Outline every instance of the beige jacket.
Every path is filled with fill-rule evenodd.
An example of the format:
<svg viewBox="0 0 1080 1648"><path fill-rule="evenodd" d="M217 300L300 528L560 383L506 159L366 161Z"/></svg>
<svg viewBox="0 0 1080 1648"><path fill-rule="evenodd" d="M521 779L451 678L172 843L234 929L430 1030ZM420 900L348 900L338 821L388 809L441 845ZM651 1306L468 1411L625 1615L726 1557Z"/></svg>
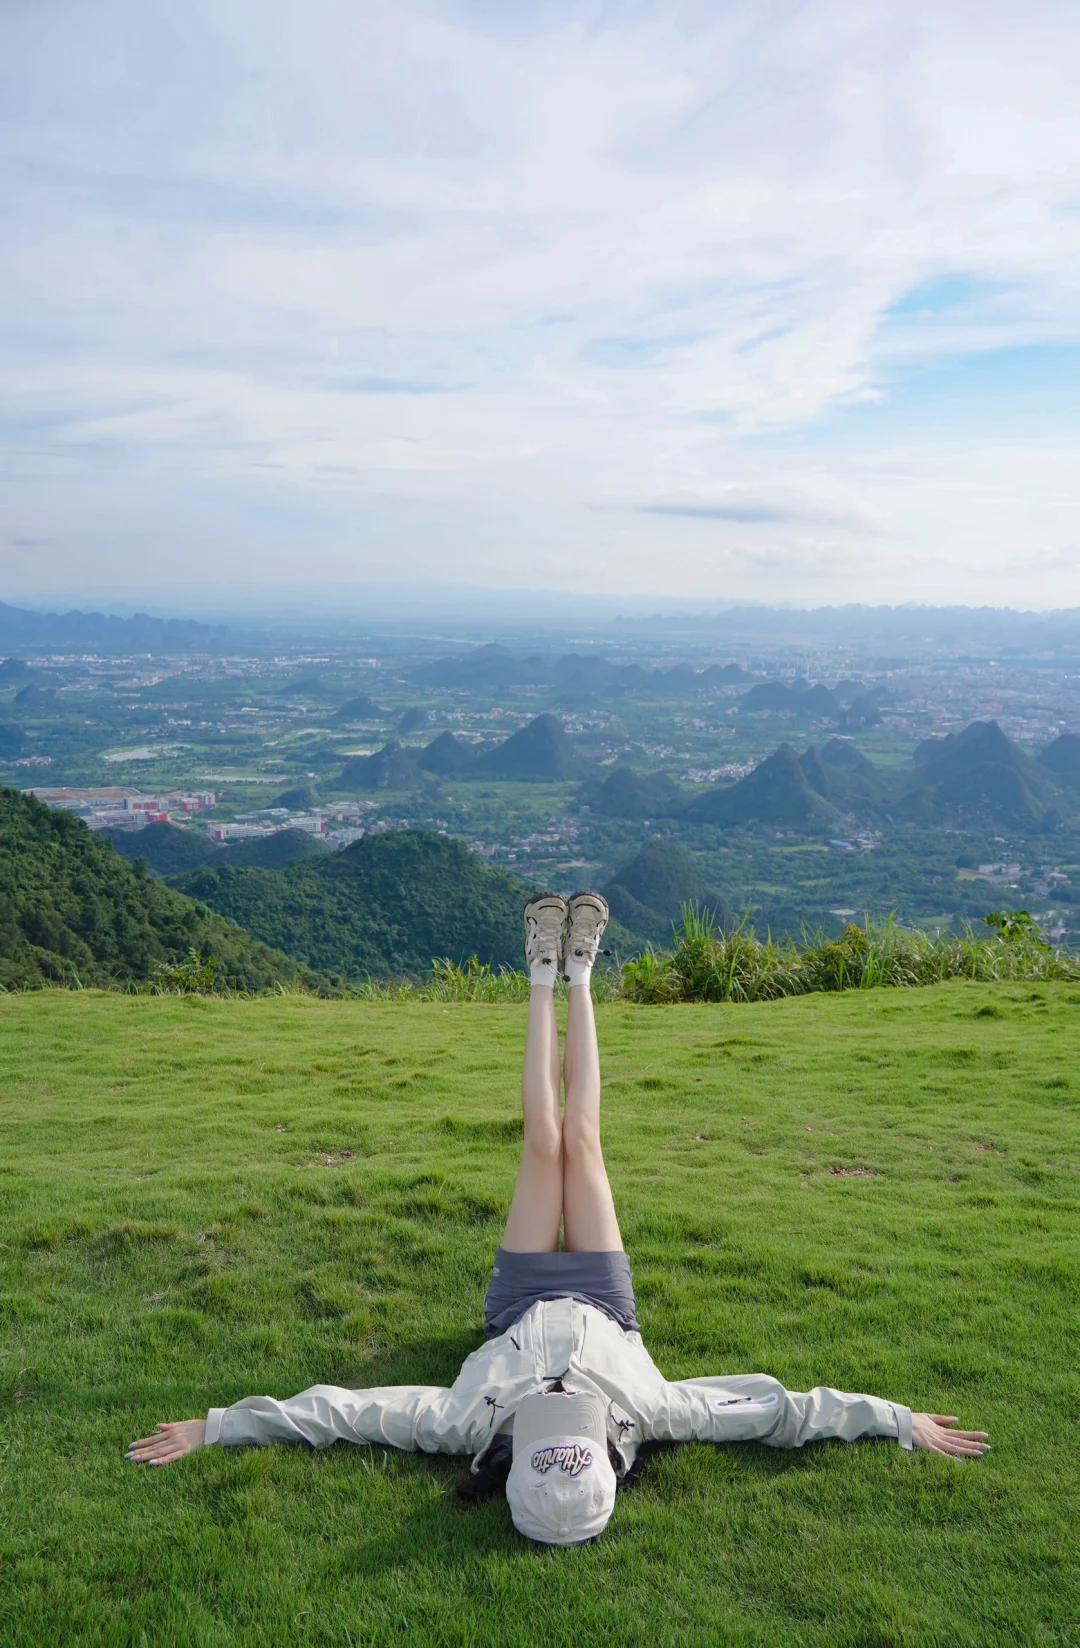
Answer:
<svg viewBox="0 0 1080 1648"><path fill-rule="evenodd" d="M320 1448L339 1441L472 1456L476 1470L495 1434L512 1429L513 1414L521 1399L559 1377L572 1389L598 1391L608 1402L608 1437L621 1462L621 1475L630 1467L641 1443L648 1441L758 1441L773 1447L799 1447L813 1439L887 1436L912 1449L911 1409L872 1396L847 1394L822 1386L804 1394L790 1392L768 1374L665 1381L636 1333L628 1333L601 1310L570 1298L535 1303L514 1327L469 1355L452 1387L393 1386L354 1391L320 1384L286 1401L254 1396L208 1413L206 1444L230 1445L302 1440Z"/></svg>

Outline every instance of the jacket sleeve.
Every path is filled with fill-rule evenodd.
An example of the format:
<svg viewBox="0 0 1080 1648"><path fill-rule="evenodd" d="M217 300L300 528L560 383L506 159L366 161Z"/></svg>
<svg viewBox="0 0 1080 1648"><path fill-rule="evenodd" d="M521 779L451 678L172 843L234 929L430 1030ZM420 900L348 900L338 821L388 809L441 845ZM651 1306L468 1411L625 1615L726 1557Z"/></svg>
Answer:
<svg viewBox="0 0 1080 1648"><path fill-rule="evenodd" d="M651 1404L644 1427L646 1440L756 1441L775 1447L797 1448L812 1440L831 1438L850 1441L863 1436L889 1436L910 1452L913 1446L911 1409L870 1395L847 1393L821 1386L807 1393L790 1392L769 1376L753 1375L728 1379L714 1378L691 1379L668 1383Z"/></svg>
<svg viewBox="0 0 1080 1648"><path fill-rule="evenodd" d="M205 1444L224 1446L301 1440L321 1449L341 1440L358 1444L383 1444L411 1451L461 1453L474 1451L476 1417L471 1404L463 1403L453 1389L418 1386L385 1387L356 1391L319 1384L283 1402L267 1396L249 1397L228 1407L208 1410Z"/></svg>

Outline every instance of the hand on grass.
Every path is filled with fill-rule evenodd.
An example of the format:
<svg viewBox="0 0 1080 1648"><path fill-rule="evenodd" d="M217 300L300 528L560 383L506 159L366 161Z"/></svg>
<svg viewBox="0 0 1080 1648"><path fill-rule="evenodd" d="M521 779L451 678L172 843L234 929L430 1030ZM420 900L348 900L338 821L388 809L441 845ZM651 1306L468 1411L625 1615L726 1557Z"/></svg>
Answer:
<svg viewBox="0 0 1080 1648"><path fill-rule="evenodd" d="M951 1428L958 1424L957 1417L923 1413L912 1413L912 1436L915 1447L958 1458L980 1458L990 1447L987 1438L988 1433L956 1430Z"/></svg>
<svg viewBox="0 0 1080 1648"><path fill-rule="evenodd" d="M206 1428L206 1421L201 1418L186 1421L159 1423L156 1435L133 1442L125 1457L129 1461L157 1466L171 1462L192 1452L204 1444Z"/></svg>

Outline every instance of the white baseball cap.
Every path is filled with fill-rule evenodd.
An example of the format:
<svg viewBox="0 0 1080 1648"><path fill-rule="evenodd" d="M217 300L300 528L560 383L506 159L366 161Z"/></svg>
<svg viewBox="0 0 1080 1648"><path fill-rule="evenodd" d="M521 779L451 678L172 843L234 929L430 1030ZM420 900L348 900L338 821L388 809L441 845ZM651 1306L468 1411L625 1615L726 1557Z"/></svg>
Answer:
<svg viewBox="0 0 1080 1648"><path fill-rule="evenodd" d="M616 1478L607 1451L607 1403L596 1393L542 1392L525 1397L514 1414L513 1461L505 1489L515 1527L527 1538L544 1544L571 1545L596 1537L607 1526L616 1498Z"/></svg>

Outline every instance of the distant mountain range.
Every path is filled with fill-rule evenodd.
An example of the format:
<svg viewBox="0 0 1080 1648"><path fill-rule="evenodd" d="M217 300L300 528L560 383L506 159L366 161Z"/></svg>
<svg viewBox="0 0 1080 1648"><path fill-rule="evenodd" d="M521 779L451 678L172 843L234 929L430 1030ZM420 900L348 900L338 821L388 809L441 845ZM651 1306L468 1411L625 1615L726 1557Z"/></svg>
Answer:
<svg viewBox="0 0 1080 1648"><path fill-rule="evenodd" d="M64 613L44 613L19 608L0 602L0 648L91 648L102 651L207 652L220 651L229 634L228 626L203 624L191 620L159 619L141 613L129 618L75 610Z"/></svg>
<svg viewBox="0 0 1080 1648"><path fill-rule="evenodd" d="M583 777L588 767L556 717L545 712L493 748L478 751L445 731L422 749L407 749L395 739L371 756L349 758L337 779L337 789L364 789L411 788L422 782L425 773L435 776L461 776L523 780L569 780Z"/></svg>
<svg viewBox="0 0 1080 1648"><path fill-rule="evenodd" d="M736 662L696 669L685 663L649 670L638 664L619 665L601 656L572 653L549 661L536 654L518 659L502 646L491 642L466 654L445 657L415 669L409 679L423 687L494 693L520 686L547 687L556 708L587 709L631 695L683 698L745 683L755 683L736 701L742 713L789 713L806 721L829 721L842 731L857 731L878 724L888 697L886 689L856 681L841 681L833 688L805 681L759 681Z"/></svg>
<svg viewBox="0 0 1080 1648"><path fill-rule="evenodd" d="M805 681L792 684L779 681L769 681L752 686L739 700L739 709L744 713L771 712L789 712L816 719L835 716L840 710L839 698L823 684L811 685Z"/></svg>
<svg viewBox="0 0 1080 1648"><path fill-rule="evenodd" d="M803 679L788 683L779 681L763 682L751 687L737 702L741 713L789 713L803 720L831 722L842 730L861 730L882 722L881 708L888 700L888 693L882 688L868 688L860 682L842 681L831 689L820 683L813 685Z"/></svg>
<svg viewBox="0 0 1080 1648"><path fill-rule="evenodd" d="M491 643L462 655L441 658L412 671L410 678L417 685L478 691L528 684L543 684L551 678L542 658L535 656L518 660L503 646Z"/></svg>
<svg viewBox="0 0 1080 1648"><path fill-rule="evenodd" d="M624 616L619 622L626 633L635 635L697 632L737 651L754 651L759 644L789 637L803 647L815 646L877 648L883 659L893 662L912 657L967 654L983 658L1067 656L1080 658L1080 608L1041 612L1003 608L930 606L912 602L897 606L873 606L855 603L806 609L750 605L729 606L719 610L683 611L670 618L654 614L637 619Z"/></svg>
<svg viewBox="0 0 1080 1648"><path fill-rule="evenodd" d="M1072 806L1061 784L1072 783L1080 740L1069 733L1058 738L1033 759L1007 738L996 722L973 723L960 733L924 742L916 751L910 768L897 774L883 774L849 742L833 737L819 751L812 746L800 756L785 743L746 777L730 787L717 786L689 802L688 818L725 827L759 824L838 832L852 820L860 823L903 822L960 826L991 824L1053 829Z"/></svg>
<svg viewBox="0 0 1080 1648"><path fill-rule="evenodd" d="M737 664L715 665L698 672L685 665L649 671L636 664L618 665L602 657L573 653L550 661L535 654L518 660L503 646L491 643L464 655L448 656L414 670L410 679L421 686L495 692L511 686L550 686L562 702L578 701L583 697L616 698L635 691L668 695L701 691L754 679Z"/></svg>
<svg viewBox="0 0 1080 1648"><path fill-rule="evenodd" d="M996 722L973 723L961 733L928 740L917 749L909 769L880 771L848 738L834 736L800 754L786 741L739 782L714 784L694 795L663 772L643 774L623 762L602 776L588 765L556 716L545 712L495 747L478 752L447 730L422 748L408 748L395 739L371 756L349 758L337 779L337 789L409 789L444 778L567 781L584 778L578 800L598 817L634 821L681 818L722 828L761 825L839 834L853 822L865 825L899 822L964 826L991 823L1050 829L1076 810L1080 770L1080 736L1064 733L1032 759L1006 736ZM827 689L814 687L807 693L824 706Z"/></svg>

